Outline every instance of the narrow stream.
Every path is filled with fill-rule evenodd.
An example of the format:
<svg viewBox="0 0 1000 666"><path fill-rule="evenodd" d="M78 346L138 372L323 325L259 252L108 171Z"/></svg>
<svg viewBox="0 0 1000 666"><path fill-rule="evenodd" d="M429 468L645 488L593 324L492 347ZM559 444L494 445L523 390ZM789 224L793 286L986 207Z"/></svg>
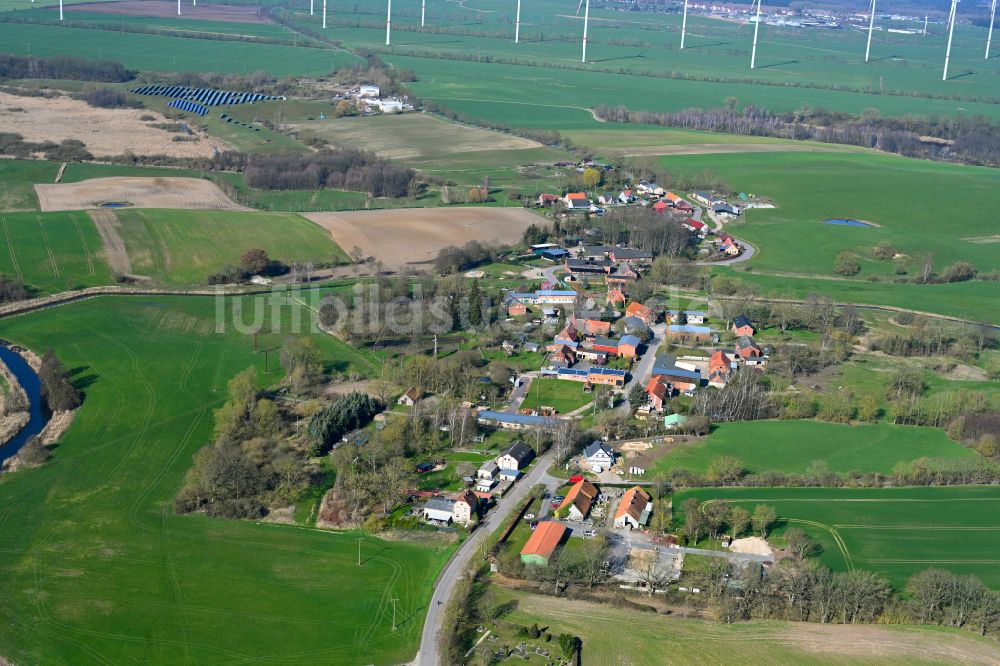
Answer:
<svg viewBox="0 0 1000 666"><path fill-rule="evenodd" d="M16 454L29 439L42 431L50 417L43 405L40 394L41 386L39 377L21 355L11 349L4 343L0 343L0 360L5 362L26 393L30 404L29 413L30 417L26 426L8 442L0 446L0 463Z"/></svg>

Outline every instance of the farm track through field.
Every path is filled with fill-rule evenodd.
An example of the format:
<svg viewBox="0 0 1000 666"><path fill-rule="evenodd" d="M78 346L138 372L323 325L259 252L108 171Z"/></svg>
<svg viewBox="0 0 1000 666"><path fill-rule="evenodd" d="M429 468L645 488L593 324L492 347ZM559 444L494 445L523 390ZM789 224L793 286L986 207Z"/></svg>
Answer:
<svg viewBox="0 0 1000 666"><path fill-rule="evenodd" d="M45 246L47 252L54 277L60 277L60 273L57 262L50 243L42 220L40 216L35 216L40 230L40 234Z"/></svg>
<svg viewBox="0 0 1000 666"><path fill-rule="evenodd" d="M23 279L23 274L17 260L16 253L14 249L14 245L11 237L9 227L7 223L6 217L0 217L0 221L2 221L5 236L12 265L19 278Z"/></svg>
<svg viewBox="0 0 1000 666"><path fill-rule="evenodd" d="M69 216L77 231L84 253L84 257L87 267L88 272L87 273L88 276L93 276L95 272L93 257L88 247L81 227L75 215L71 213Z"/></svg>

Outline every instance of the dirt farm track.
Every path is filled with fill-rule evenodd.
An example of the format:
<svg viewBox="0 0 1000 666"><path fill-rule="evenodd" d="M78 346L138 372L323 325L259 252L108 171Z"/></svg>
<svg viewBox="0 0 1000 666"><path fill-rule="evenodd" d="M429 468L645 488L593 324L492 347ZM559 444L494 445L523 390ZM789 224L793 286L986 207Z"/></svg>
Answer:
<svg viewBox="0 0 1000 666"><path fill-rule="evenodd" d="M253 6L205 4L193 6L186 1L182 16L177 17L177 4L168 0L125 0L113 2L95 2L70 5L74 11L132 16L162 17L196 19L245 23L265 23L270 21L261 14L261 8Z"/></svg>
<svg viewBox="0 0 1000 666"><path fill-rule="evenodd" d="M392 209L367 211L302 213L304 216L328 230L335 241L347 252L354 246L360 247L366 256L375 257L389 270L410 269L427 269L441 248L451 245L460 246L472 240L477 240L485 244L511 244L520 240L526 228L532 224L542 222L541 218L522 208L460 208Z"/></svg>
<svg viewBox="0 0 1000 666"><path fill-rule="evenodd" d="M59 211L92 209L99 208L101 203L113 202L128 203L129 207L216 210L250 210L237 204L227 197L215 184L203 179L178 177L110 177L85 180L75 183L51 184L35 184L41 211Z"/></svg>

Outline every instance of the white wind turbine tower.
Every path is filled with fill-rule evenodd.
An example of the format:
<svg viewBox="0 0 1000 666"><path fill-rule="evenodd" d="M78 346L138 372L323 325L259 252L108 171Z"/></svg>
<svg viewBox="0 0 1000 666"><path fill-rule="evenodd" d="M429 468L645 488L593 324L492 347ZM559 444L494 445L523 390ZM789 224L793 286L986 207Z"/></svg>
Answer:
<svg viewBox="0 0 1000 666"><path fill-rule="evenodd" d="M515 25L515 43L519 43L519 30L520 26L521 4L521 0L517 0L516 12Z"/></svg>
<svg viewBox="0 0 1000 666"><path fill-rule="evenodd" d="M177 15L180 16L181 14L181 0L178 0L177 5Z"/></svg>
<svg viewBox="0 0 1000 666"><path fill-rule="evenodd" d="M322 0L322 29L326 30L327 26L327 0Z"/></svg>
<svg viewBox="0 0 1000 666"><path fill-rule="evenodd" d="M750 67L752 71L755 68L756 51L757 47L759 28L760 23L761 3L762 0L758 0L756 10L756 18L752 50L751 63Z"/></svg>
<svg viewBox="0 0 1000 666"><path fill-rule="evenodd" d="M426 0L422 0L421 5L421 28L425 27L426 2Z"/></svg>
<svg viewBox="0 0 1000 666"><path fill-rule="evenodd" d="M391 12L392 0L388 0L387 7L387 14L386 37L386 44L387 46L391 45Z"/></svg>
<svg viewBox="0 0 1000 666"><path fill-rule="evenodd" d="M684 4L682 22L682 31L680 45L680 49L684 50L685 44L686 28L686 24L688 12L688 0L684 0Z"/></svg>
<svg viewBox="0 0 1000 666"><path fill-rule="evenodd" d="M578 6L577 15L579 15L580 5L585 4L584 24L582 46L582 62L586 64L587 41L589 18L589 4L590 0L580 0L580 4Z"/></svg>
<svg viewBox="0 0 1000 666"><path fill-rule="evenodd" d="M870 60L870 50L871 46L875 15L875 10L876 0L871 0L870 15L870 20L865 57L865 61L867 64Z"/></svg>
<svg viewBox="0 0 1000 666"><path fill-rule="evenodd" d="M990 57L990 52L996 9L997 0L992 0L989 30L988 35L985 58L988 60Z"/></svg>
<svg viewBox="0 0 1000 666"><path fill-rule="evenodd" d="M63 10L63 0L60 0L59 9L59 21L63 21L64 17Z"/></svg>
<svg viewBox="0 0 1000 666"><path fill-rule="evenodd" d="M310 16L314 16L314 6L315 0L310 0Z"/></svg>
<svg viewBox="0 0 1000 666"><path fill-rule="evenodd" d="M942 80L947 82L951 47L952 45L953 31L956 18L958 0L952 0L951 9L949 19L949 32Z"/></svg>

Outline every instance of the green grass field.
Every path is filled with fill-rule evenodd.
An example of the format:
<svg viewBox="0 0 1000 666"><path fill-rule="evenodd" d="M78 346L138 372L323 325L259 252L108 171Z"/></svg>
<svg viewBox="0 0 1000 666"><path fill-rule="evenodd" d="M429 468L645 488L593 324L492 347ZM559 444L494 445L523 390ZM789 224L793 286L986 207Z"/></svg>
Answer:
<svg viewBox="0 0 1000 666"><path fill-rule="evenodd" d="M271 258L290 264L295 261L347 262L346 256L322 228L297 215L276 213L253 213L222 211L186 211L147 209L117 210L120 225L118 230L124 242L135 273L150 276L169 283L198 283L227 264L236 265L245 251L253 247L265 248Z"/></svg>
<svg viewBox="0 0 1000 666"><path fill-rule="evenodd" d="M793 664L807 666L859 664L874 665L947 664L963 659L989 661L996 658L996 642L963 631L932 627L888 626L864 627L864 639L857 633L858 627L816 625L770 621L759 621L724 624L615 607L605 604L556 598L514 591L494 586L490 591L497 603L508 603L515 609L503 620L525 626L536 623L554 635L570 633L582 639L582 662L625 666L657 664L716 663L721 660L751 664ZM516 646L518 639L505 636L505 642ZM536 657L530 664L545 664Z"/></svg>
<svg viewBox="0 0 1000 666"><path fill-rule="evenodd" d="M565 414L592 402L592 394L583 392L583 383L552 378L536 378L531 383L528 393L520 407L526 409L537 409L541 406L547 406L555 409L559 414Z"/></svg>
<svg viewBox="0 0 1000 666"><path fill-rule="evenodd" d="M5 213L0 215L0 273L19 278L32 290L43 293L49 293L110 283L112 279L111 269L104 258L101 240L90 218L84 212L61 213Z"/></svg>
<svg viewBox="0 0 1000 666"><path fill-rule="evenodd" d="M680 445L658 461L648 472L664 472L680 468L704 475L711 460L718 456L731 456L741 461L748 472L776 471L793 474L805 473L815 461L823 461L830 472L845 473L854 471L890 473L897 463L911 461L921 457L942 458L957 458L975 456L973 452L950 440L939 429L897 426L888 424L862 425L848 425L811 421L755 421L719 425L705 442Z"/></svg>
<svg viewBox="0 0 1000 666"><path fill-rule="evenodd" d="M61 440L51 461L42 468L0 476L0 575L3 579L0 639L4 656L18 663L245 663L251 661L397 664L413 658L433 578L447 555L447 550L363 537L363 567L356 566L359 535L173 514L170 507L197 450L212 437L212 410L223 403L227 379L251 365L263 370L264 355L253 353L250 337L232 332L214 333L215 299L142 297L91 300L0 322L0 336L38 350L54 349L85 387L85 402L70 431ZM330 358L343 343L322 335L316 342ZM393 598L398 598L400 630L391 632ZM278 381L273 370L266 382Z"/></svg>
<svg viewBox="0 0 1000 666"><path fill-rule="evenodd" d="M980 202L991 198L1000 182L1000 172L990 169L946 164L871 153L832 154L778 153L673 156L660 158L665 168L674 174L691 176L708 171L724 180L735 191L753 192L771 198L778 208L747 211L740 223L728 225L730 232L754 245L760 252L739 271L719 270L757 285L763 294L801 297L812 292L831 296L838 301L889 305L979 320L1000 310L1000 293L993 283L974 282L932 285L894 284L896 261L877 261L871 256L874 245L886 240L897 250L910 278L917 273L929 255L938 271L959 260L970 261L982 272L1000 269L1000 244L991 241L995 231L989 217L979 210ZM848 280L834 274L836 256L845 249L858 259L862 272ZM855 227L824 224L826 218L853 218L879 225L872 227ZM881 282L868 281L873 276Z"/></svg>
<svg viewBox="0 0 1000 666"><path fill-rule="evenodd" d="M674 495L674 507L680 507L690 496L700 500L725 499L752 509L757 503L775 506L779 517L778 536L789 526L800 527L812 535L821 546L820 561L834 570L869 569L885 575L896 585L901 587L912 573L931 567L944 568L960 574L975 574L991 587L1000 588L1000 559L996 556L1000 543L1000 488L979 486L863 489L829 488L729 488L691 490Z"/></svg>

